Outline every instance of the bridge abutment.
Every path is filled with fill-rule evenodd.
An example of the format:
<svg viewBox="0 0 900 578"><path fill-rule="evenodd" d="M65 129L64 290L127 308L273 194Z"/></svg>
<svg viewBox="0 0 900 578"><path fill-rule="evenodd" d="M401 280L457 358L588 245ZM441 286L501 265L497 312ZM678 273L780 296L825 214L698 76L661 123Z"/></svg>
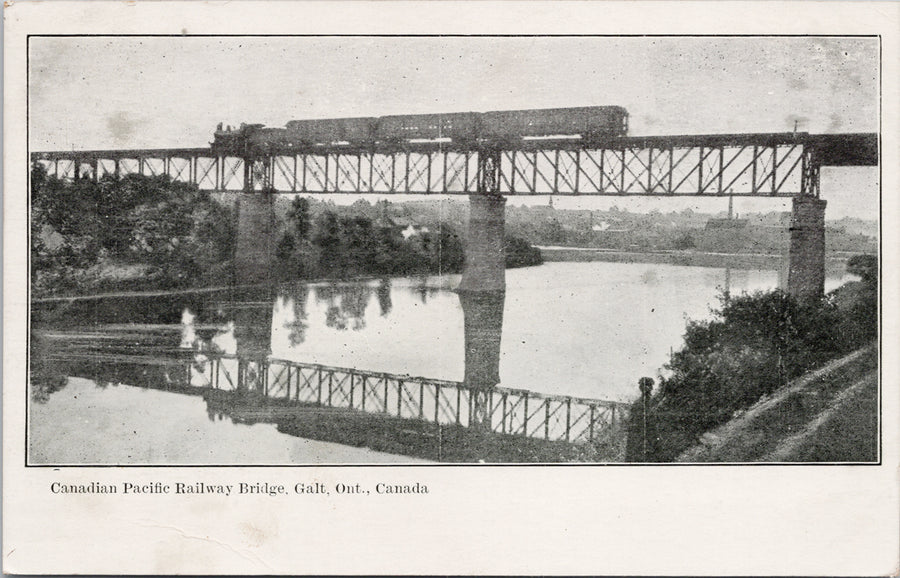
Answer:
<svg viewBox="0 0 900 578"><path fill-rule="evenodd" d="M275 236L276 232L273 194L258 193L239 193L236 204L237 218L237 239L235 244L234 267L234 285L273 283L277 280L274 271L274 251L276 243Z"/></svg>
<svg viewBox="0 0 900 578"><path fill-rule="evenodd" d="M825 260L825 213L826 201L821 199L809 196L797 196L793 200L790 230L790 241L788 261L787 293L799 299L818 298L824 295Z"/></svg>

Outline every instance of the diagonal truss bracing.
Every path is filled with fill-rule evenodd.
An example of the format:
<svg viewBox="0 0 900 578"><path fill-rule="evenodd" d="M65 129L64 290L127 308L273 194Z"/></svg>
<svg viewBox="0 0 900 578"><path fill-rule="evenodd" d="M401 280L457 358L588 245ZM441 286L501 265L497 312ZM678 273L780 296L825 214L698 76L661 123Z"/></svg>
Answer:
<svg viewBox="0 0 900 578"><path fill-rule="evenodd" d="M436 143L417 143L406 148L353 149L349 147L325 147L297 152L285 150L248 159L214 155L210 149L185 149L129 151L64 151L32 154L32 161L43 165L49 174L65 179L119 177L135 173L193 183L205 190L228 191L270 190L280 193L355 193L470 194L485 192L508 195L707 196L818 196L820 160L835 153L816 144L824 138L856 135L763 134L619 138L600 144L559 139L525 141L500 149L473 146L470 150L449 150Z"/></svg>
<svg viewBox="0 0 900 578"><path fill-rule="evenodd" d="M222 354L205 355L182 359L188 386L259 395L297 404L381 414L392 417L438 424L480 428L487 432L571 443L603 443L621 434L621 426L629 411L629 404L568 396L550 396L534 392L497 386L489 389L470 388L465 383L296 362L272 358L254 359Z"/></svg>

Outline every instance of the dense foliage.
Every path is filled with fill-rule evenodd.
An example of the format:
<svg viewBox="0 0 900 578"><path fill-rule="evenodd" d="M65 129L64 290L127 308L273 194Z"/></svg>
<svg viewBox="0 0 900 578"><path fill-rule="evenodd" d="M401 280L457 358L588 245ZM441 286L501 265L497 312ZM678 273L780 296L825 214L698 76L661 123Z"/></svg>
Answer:
<svg viewBox="0 0 900 578"><path fill-rule="evenodd" d="M730 419L738 411L743 410L798 376L832 359L872 341L877 335L877 258L866 256L849 261L848 269L861 277L862 281L849 283L821 300L797 300L780 291L747 295L726 300L711 320L689 322L683 348L673 355L657 392L645 407L642 398L633 405L629 429L628 460L671 461L696 442L702 434ZM645 448L643 433L645 427L648 434Z"/></svg>
<svg viewBox="0 0 900 578"><path fill-rule="evenodd" d="M91 178L67 182L48 175L42 165L35 164L32 171L31 192L31 262L34 288L38 292L52 292L73 288L94 289L101 280L101 271L120 270L142 266L140 283L149 282L157 286L180 286L224 280L235 237L234 220L230 209L214 201L209 194L193 185L177 182L166 176L149 177L133 174L120 178L105 176L95 183Z"/></svg>
<svg viewBox="0 0 900 578"><path fill-rule="evenodd" d="M165 176L150 177L138 175L67 181L48 175L42 165L36 163L32 170L31 255L33 288L37 294L132 288L163 288L225 284L231 281L231 267L237 232L233 209L192 185L175 181ZM280 280L352 277L362 275L382 276L461 272L464 262L464 246L456 227L444 222L413 218L385 201L374 206L362 200L347 208L299 197L287 202L277 200L280 211L276 257ZM507 267L541 264L540 251L518 239L507 238ZM392 210L399 223L387 216Z"/></svg>
<svg viewBox="0 0 900 578"><path fill-rule="evenodd" d="M313 207L310 199L299 197L293 200L287 211L284 230L278 242L276 254L282 279L351 277L361 275L393 276L430 273L435 274L460 273L464 264L464 244L456 228L443 221L412 225L408 223L398 224L385 215L371 216L374 211L386 212L389 205L383 204L376 208L361 201L345 211L339 211L337 207ZM514 237L506 237L506 267L515 267L542 264L540 251L522 240Z"/></svg>
<svg viewBox="0 0 900 578"><path fill-rule="evenodd" d="M351 277L361 275L407 275L415 273L453 273L461 270L464 259L462 240L451 227L438 224L432 228L424 227L404 236L402 228L390 223L378 223L366 215L354 214L339 214L335 211L326 209L313 216L308 198L295 198L288 213L286 227L278 243L276 254L283 279L338 277Z"/></svg>
<svg viewBox="0 0 900 578"><path fill-rule="evenodd" d="M543 263L542 255L539 249L530 245L526 240L516 237L507 235L505 241L505 263L507 268L514 268L538 265Z"/></svg>

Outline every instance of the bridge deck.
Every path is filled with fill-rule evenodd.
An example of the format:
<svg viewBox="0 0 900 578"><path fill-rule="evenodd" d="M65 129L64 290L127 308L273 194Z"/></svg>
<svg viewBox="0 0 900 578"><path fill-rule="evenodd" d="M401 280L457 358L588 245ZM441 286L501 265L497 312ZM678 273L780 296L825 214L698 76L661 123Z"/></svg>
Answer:
<svg viewBox="0 0 900 578"><path fill-rule="evenodd" d="M627 137L590 141L566 138L528 139L491 146L462 146L446 141L408 142L401 145L377 144L371 147L335 145L259 151L246 158L218 155L210 148L190 148L33 152L31 158L59 178L102 178L108 175L166 175L175 180L193 183L206 190L245 192L267 190L278 193L470 194L484 192L507 195L551 194L556 195L729 196L786 197L802 195L817 196L820 166L876 166L878 162L878 134L871 133L810 135L806 133L761 133Z"/></svg>

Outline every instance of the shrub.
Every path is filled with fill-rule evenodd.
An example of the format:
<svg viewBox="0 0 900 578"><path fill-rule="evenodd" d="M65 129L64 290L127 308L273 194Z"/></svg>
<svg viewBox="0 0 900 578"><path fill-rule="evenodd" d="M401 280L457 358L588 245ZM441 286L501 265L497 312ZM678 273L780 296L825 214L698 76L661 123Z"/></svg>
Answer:
<svg viewBox="0 0 900 578"><path fill-rule="evenodd" d="M799 301L780 291L741 296L725 301L711 320L690 322L685 333L683 348L674 354L666 367L670 375L662 378L658 392L648 403L646 419L653 439L648 441L647 461L670 461L696 442L703 433L727 421L737 412L743 410L798 376L860 345L862 341L860 324L874 325L865 292L843 311L832 298ZM632 422L639 419L641 424L629 423L629 435L643 435L644 422L643 401L639 400L632 409ZM630 440L627 461L637 461L645 458L634 449L643 446L643 441Z"/></svg>
<svg viewBox="0 0 900 578"><path fill-rule="evenodd" d="M530 245L526 240L513 236L507 236L505 239L505 264L507 268L513 268L539 265L543 263L542 255L539 249Z"/></svg>
<svg viewBox="0 0 900 578"><path fill-rule="evenodd" d="M90 279L90 270L107 265L149 264L157 266L163 274L157 281L164 286L192 284L198 282L204 271L220 266L231 259L234 243L234 224L231 210L214 201L209 194L193 185L174 181L166 176L151 177L133 174L118 178L108 175L96 182L89 178L68 182L49 175L40 164L35 164L32 171L31 190L32 213L31 260L35 291L56 292L69 289L73 284L87 291L96 283Z"/></svg>

